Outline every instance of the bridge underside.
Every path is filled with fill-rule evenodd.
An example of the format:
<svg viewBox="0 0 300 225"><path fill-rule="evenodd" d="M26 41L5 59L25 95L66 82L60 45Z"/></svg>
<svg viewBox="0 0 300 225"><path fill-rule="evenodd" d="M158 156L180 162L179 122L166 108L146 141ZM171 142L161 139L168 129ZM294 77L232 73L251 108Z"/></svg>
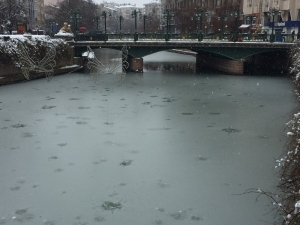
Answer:
<svg viewBox="0 0 300 225"><path fill-rule="evenodd" d="M233 60L241 60L246 58L250 56L256 55L261 53L270 52L278 52L278 49L262 48L235 48L207 47L195 48L191 47L185 50L188 50L193 51L201 54L201 53L205 52L210 53ZM128 54L135 58L142 58L145 56L162 51L164 51L174 49L183 49L181 48L166 48L156 47L146 48L130 47L128 50ZM286 52L288 50L283 49L282 52Z"/></svg>
<svg viewBox="0 0 300 225"><path fill-rule="evenodd" d="M128 53L129 71L142 72L143 70L143 57L157 52L175 49L180 49L189 50L197 53L197 70L207 67L220 70L227 73L238 74L243 74L245 65L248 66L263 68L265 66L269 68L276 66L282 70L286 71L288 67L287 62L288 54L290 46L270 45L265 45L261 46L257 44L250 45L233 44L235 45L215 45L210 43L204 44L202 42L201 46L196 46L192 44L185 44L181 45L177 44L159 45L142 45L138 43L131 45L127 45ZM119 50L126 44L111 44L109 43L100 47L105 48L109 48ZM75 46L76 55L80 57L82 52L86 51L86 47L82 46ZM93 45L90 47L98 47L100 46Z"/></svg>
<svg viewBox="0 0 300 225"><path fill-rule="evenodd" d="M218 48L190 48L191 51L197 52L196 57L196 67L197 72L207 69L212 69L231 74L241 75L247 72L266 72L276 70L287 72L288 70L288 50L268 49L240 49ZM143 49L142 51L134 48L129 48L130 62L129 60L130 67L130 71L134 71L143 72L143 65L142 58L147 55L162 51L162 48ZM163 50L171 50L167 48Z"/></svg>

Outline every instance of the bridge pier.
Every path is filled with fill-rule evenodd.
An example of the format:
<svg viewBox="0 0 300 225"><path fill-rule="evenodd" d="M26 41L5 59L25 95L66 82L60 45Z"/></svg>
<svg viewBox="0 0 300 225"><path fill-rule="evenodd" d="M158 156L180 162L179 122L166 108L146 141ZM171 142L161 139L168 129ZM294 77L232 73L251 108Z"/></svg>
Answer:
<svg viewBox="0 0 300 225"><path fill-rule="evenodd" d="M129 65L129 66L126 71L127 72L143 72L143 58L135 58L129 55L127 57L127 61Z"/></svg>
<svg viewBox="0 0 300 225"><path fill-rule="evenodd" d="M244 61L242 60L233 60L219 57L211 55L198 53L196 57L196 71L199 72L204 69L206 68L216 70L230 74L237 75L243 75L244 73Z"/></svg>

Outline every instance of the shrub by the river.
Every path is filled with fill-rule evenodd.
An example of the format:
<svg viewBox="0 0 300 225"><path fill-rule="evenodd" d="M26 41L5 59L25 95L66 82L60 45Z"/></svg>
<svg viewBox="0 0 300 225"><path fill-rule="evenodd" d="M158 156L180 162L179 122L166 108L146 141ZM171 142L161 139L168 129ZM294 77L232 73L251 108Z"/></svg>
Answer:
<svg viewBox="0 0 300 225"><path fill-rule="evenodd" d="M20 44L22 44L30 54L31 59L39 61L42 60L49 48L55 48L56 54L55 59L56 63L63 59L67 58L67 59L71 58L71 54L69 45L65 41L61 39L52 39L48 36L32 36L31 40L21 35L14 35L10 36L0 36L0 64L7 65L13 65L20 68L19 58L18 53Z"/></svg>
<svg viewBox="0 0 300 225"><path fill-rule="evenodd" d="M295 113L292 118L287 124L288 133L287 131L288 141L286 151L282 157L282 158L277 160L277 167L280 167L280 182L278 186L281 192L282 193L278 196L279 200L274 204L279 207L284 214L284 219L283 224L298 225L300 224L300 113L298 109L298 113ZM295 84L295 92L300 101L300 43L298 43L291 52L291 65L290 72L292 73Z"/></svg>
<svg viewBox="0 0 300 225"><path fill-rule="evenodd" d="M278 211L281 217L276 224L300 225L300 108L297 111L286 125L287 135L287 141L286 148L281 157L277 160L275 168L279 168L279 180L278 189L280 193L274 193L258 189L251 188L242 194L251 193L257 193L258 197L262 195L267 196L271 199L274 207L273 209ZM300 101L300 41L293 48L290 53L291 61L290 73L292 74L295 85L295 93Z"/></svg>

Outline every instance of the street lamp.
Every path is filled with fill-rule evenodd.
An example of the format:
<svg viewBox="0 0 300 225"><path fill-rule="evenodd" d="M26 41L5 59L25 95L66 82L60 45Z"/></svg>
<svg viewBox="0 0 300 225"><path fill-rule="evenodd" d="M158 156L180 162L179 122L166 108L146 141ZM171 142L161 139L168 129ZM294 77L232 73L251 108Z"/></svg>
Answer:
<svg viewBox="0 0 300 225"><path fill-rule="evenodd" d="M99 26L100 18L98 15L96 18L97 28L97 30L99 30Z"/></svg>
<svg viewBox="0 0 300 225"><path fill-rule="evenodd" d="M134 17L135 20L135 32L137 32L137 14L140 13L139 11L135 9L136 10L132 11L131 15L133 19Z"/></svg>
<svg viewBox="0 0 300 225"><path fill-rule="evenodd" d="M203 12L206 18L208 15L208 11L207 13L206 9L200 9L196 12L195 16L195 29L198 34L198 30L197 21L200 21L200 33L198 37L198 40L201 41L203 40L202 27L202 20ZM191 18L193 21L194 17Z"/></svg>
<svg viewBox="0 0 300 225"><path fill-rule="evenodd" d="M73 12L72 14L71 12L70 21L73 22L73 32L75 36L75 42L77 39L77 35L78 25L78 21L82 18L78 12Z"/></svg>
<svg viewBox="0 0 300 225"><path fill-rule="evenodd" d="M192 17L191 18L193 21L194 19L195 18L195 29L198 34L198 29L197 22L200 21L200 31L202 34L202 22L203 12L206 18L208 15L208 11L207 13L206 9L200 9L196 12L195 16L196 17Z"/></svg>
<svg viewBox="0 0 300 225"><path fill-rule="evenodd" d="M167 21L166 28L166 34L167 32L165 39L167 41L169 41L170 37L169 38L170 28L170 21L174 19L174 13L172 12L169 11L171 10L166 9L163 14L164 19L168 20Z"/></svg>
<svg viewBox="0 0 300 225"><path fill-rule="evenodd" d="M143 30L145 35L146 32L144 31L146 31L145 27L146 29L146 20L148 20L148 19L147 15L144 15L140 14L140 20L143 20L143 26L144 30Z"/></svg>
<svg viewBox="0 0 300 225"><path fill-rule="evenodd" d="M244 15L245 14L241 11L240 10L238 7L231 15L232 16L236 17L235 18L235 33L233 39L233 40L235 43L238 39L238 19L239 17Z"/></svg>
<svg viewBox="0 0 300 225"><path fill-rule="evenodd" d="M105 27L104 32L104 36L105 34L104 40L107 41L108 39L107 33L106 30L107 32L106 28L107 16L107 12L106 11L102 11L101 17L104 18L104 29ZM110 19L111 18L111 14L109 14Z"/></svg>
<svg viewBox="0 0 300 225"><path fill-rule="evenodd" d="M218 20L221 21L221 39L223 39L224 27L224 22L227 21L228 17L226 15L222 15L218 17Z"/></svg>
<svg viewBox="0 0 300 225"><path fill-rule="evenodd" d="M107 12L105 11L103 11L101 15L102 18L104 18L104 29L105 35L107 30L106 28L107 16ZM108 16L111 17L111 15Z"/></svg>
<svg viewBox="0 0 300 225"><path fill-rule="evenodd" d="M269 12L268 11L268 16L271 16L272 14L272 22L273 20L272 27L272 32L270 38L270 42L274 42L275 41L274 28L274 18L276 13L278 17L279 16L281 15L281 11L275 8L271 8Z"/></svg>
<svg viewBox="0 0 300 225"><path fill-rule="evenodd" d="M131 14L132 18L136 19L135 20L135 30L134 37L134 41L137 41L138 40L137 27L137 14L140 13L140 12L135 9L134 12L133 10Z"/></svg>
<svg viewBox="0 0 300 225"><path fill-rule="evenodd" d="M120 34L122 29L121 24L124 20L123 16L120 15L118 19L119 19L119 28Z"/></svg>

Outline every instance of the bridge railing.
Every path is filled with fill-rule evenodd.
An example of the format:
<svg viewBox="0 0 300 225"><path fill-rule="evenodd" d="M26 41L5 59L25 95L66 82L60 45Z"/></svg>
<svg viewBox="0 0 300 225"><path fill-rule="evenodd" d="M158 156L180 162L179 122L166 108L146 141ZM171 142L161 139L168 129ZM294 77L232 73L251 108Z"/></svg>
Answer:
<svg viewBox="0 0 300 225"><path fill-rule="evenodd" d="M228 41L247 42L255 42L259 41L264 42L270 42L270 38L275 42L292 42L297 39L297 35L285 34L277 34L273 36L263 33L257 33L259 34L251 33L226 33L222 34L218 33L214 34L187 33L171 33L167 34L163 33L114 33L105 35L95 37L83 36L79 36L78 41L107 41L111 40L118 41L116 40L123 41L145 41L149 40L166 41L220 41L224 42Z"/></svg>

